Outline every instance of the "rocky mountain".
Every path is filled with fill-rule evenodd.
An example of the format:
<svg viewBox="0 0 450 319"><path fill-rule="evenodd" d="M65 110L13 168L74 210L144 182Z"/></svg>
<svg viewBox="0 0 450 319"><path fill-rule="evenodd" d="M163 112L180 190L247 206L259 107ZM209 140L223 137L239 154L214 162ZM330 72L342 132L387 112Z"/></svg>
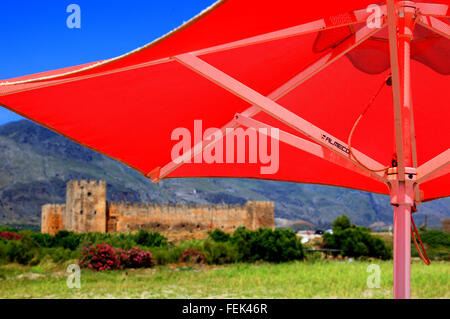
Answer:
<svg viewBox="0 0 450 319"><path fill-rule="evenodd" d="M359 191L327 186L245 179L213 179L209 178L185 179L169 179L155 184L137 172L118 162L81 146L47 129L26 120L0 125L0 224L40 224L40 206L46 203L61 203L65 201L65 185L69 179L101 179L107 182L108 199L116 201L142 201L184 203L244 203L248 200L270 200L275 202L275 215L277 219L301 220L323 227L328 227L336 217L342 214L348 215L354 223L367 226L373 225L379 228L385 228L392 223L392 211L388 197ZM419 207L420 213L416 215L417 224L421 224L426 214L428 226L441 227L441 219L450 217L450 197L425 204Z"/></svg>

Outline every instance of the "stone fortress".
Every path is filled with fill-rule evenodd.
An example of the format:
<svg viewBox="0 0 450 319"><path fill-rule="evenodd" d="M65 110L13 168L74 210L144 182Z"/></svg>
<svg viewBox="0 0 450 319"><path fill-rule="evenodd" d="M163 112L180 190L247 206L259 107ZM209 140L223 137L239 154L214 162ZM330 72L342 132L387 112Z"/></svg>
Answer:
<svg viewBox="0 0 450 319"><path fill-rule="evenodd" d="M77 232L100 232L105 233L128 232L142 229L163 232L171 232L221 229L225 231L232 231L239 226L244 226L249 229L254 230L261 228L274 228L274 202L260 202L250 201L243 205L172 204L108 202L106 198L106 182L100 181L73 180L68 182L66 192L66 204L47 204L42 207L42 218L41 229L42 233L56 234L60 229Z"/></svg>

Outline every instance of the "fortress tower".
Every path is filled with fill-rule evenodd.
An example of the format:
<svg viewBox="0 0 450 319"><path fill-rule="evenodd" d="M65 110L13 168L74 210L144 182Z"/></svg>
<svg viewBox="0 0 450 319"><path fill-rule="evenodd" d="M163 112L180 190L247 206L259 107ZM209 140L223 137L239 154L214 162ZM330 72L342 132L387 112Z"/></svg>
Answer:
<svg viewBox="0 0 450 319"><path fill-rule="evenodd" d="M103 181L85 181L87 180L76 181L72 180L67 184L66 197L66 206L62 218L63 229L76 232L106 232L107 216L106 191L106 183Z"/></svg>
<svg viewBox="0 0 450 319"><path fill-rule="evenodd" d="M42 233L48 233L52 235L56 234L58 231L63 229L62 220L62 216L64 212L65 208L65 204L47 204L42 206L41 225L41 229Z"/></svg>

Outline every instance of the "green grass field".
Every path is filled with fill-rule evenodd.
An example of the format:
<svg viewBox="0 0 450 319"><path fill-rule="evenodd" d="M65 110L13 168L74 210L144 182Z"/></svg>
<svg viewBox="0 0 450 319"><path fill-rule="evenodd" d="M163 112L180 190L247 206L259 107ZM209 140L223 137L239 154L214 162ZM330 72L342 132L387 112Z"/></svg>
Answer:
<svg viewBox="0 0 450 319"><path fill-rule="evenodd" d="M81 271L81 289L69 289L66 284L67 275L64 271L66 267L45 262L33 267L11 264L0 266L0 298L392 298L392 261L352 261L322 260L315 262L297 262L277 264L262 263L252 264L238 264L216 267L208 267L164 266L148 269L120 271L114 271L99 273L85 270ZM450 298L449 276L450 262L433 262L429 267L415 260L412 265L412 298ZM372 263L379 265L381 270L380 288L368 288L367 279L370 274L366 268Z"/></svg>

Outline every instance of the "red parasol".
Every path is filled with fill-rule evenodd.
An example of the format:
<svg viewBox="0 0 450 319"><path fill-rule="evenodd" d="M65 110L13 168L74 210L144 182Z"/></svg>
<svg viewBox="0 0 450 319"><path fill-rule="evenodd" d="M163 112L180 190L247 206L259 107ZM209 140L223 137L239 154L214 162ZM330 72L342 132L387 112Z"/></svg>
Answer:
<svg viewBox="0 0 450 319"><path fill-rule="evenodd" d="M129 165L155 181L173 177L246 177L334 185L390 195L394 211L394 297L407 299L410 295L410 211L420 202L448 196L450 192L450 152L448 145L449 94L450 48L449 1L441 0L437 3L389 0L375 5L366 0L311 2L284 0L274 2L221 0L178 29L143 47L115 59L12 79L0 82L0 105L53 130L79 143ZM263 134L282 142L279 146L279 163L268 163L268 149L275 153L277 145L248 147L240 159L238 144L231 144L232 155L219 152L233 132L227 128L254 128L260 143ZM173 141L193 131L188 143ZM253 137L246 131L249 144Z"/></svg>

